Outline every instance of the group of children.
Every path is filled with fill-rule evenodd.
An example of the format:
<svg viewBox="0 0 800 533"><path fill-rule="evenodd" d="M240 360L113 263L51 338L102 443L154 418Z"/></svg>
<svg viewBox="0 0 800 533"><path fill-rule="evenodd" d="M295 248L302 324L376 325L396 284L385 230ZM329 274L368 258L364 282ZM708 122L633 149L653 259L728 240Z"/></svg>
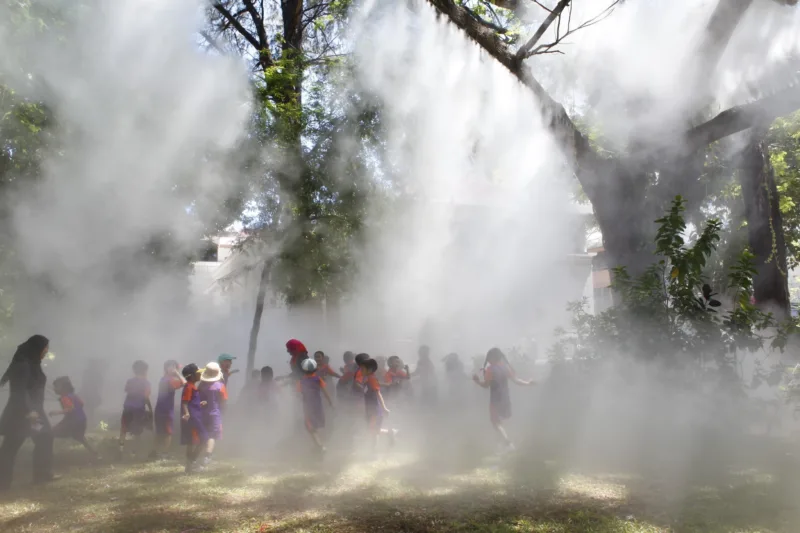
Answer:
<svg viewBox="0 0 800 533"><path fill-rule="evenodd" d="M333 371L328 356L318 350L311 359L302 342L293 339L286 344L290 359L291 374L276 379L271 367L263 367L245 387L242 397L262 403L271 403L281 382L292 381L302 406L305 427L318 450L324 453L325 447L320 432L325 426L324 400L333 408L328 382L337 378L336 395L340 405L351 411L361 403L374 447L381 436L387 437L391 446L398 430L384 427L385 418L389 413L384 397L398 398L409 388L403 385L410 380L419 378L423 398L433 393L428 384L435 381L433 364L426 347L421 347L419 364L413 374L398 356L373 358L365 353L355 354L346 351L340 372ZM224 354L201 368L193 363L181 367L177 361L169 360L164 365L164 373L159 382L155 407L151 406L147 363L137 360L133 365L133 375L126 383L119 439L119 455L123 454L126 435L140 436L145 428L152 427L156 433L151 458L163 458L171 445L177 394L180 389L180 412L181 444L186 446L186 473L203 469L210 462L216 442L222 437L222 418L228 398L226 385L229 376L237 371L230 369L234 357ZM509 450L514 448L501 424L512 415L508 382L529 386L533 382L518 379L503 353L494 347L486 356L482 376L475 374L472 379L479 385L490 390L490 421ZM98 455L85 438L87 419L83 406L68 377L60 377L53 382L62 410L51 412L51 416L63 415L62 421L53 428L54 436L75 439L93 454Z"/></svg>
<svg viewBox="0 0 800 533"><path fill-rule="evenodd" d="M435 388L429 385L435 383L434 370L428 348L423 346L419 352L420 358L416 371L412 374L399 357L381 358L372 358L366 353L355 355L351 352L344 353L344 364L340 375L332 370L323 352L316 352L313 359L307 357L304 346L294 339L287 344L287 350L292 357L293 372L298 376L297 389L302 396L305 426L319 450L325 451L319 432L326 425L322 399L324 397L329 405L334 406L327 390L326 378L337 377L337 397L342 401L363 399L366 418L374 447L380 435L388 435L390 444L394 443L397 429L383 427L385 415L389 414L382 390L393 396L404 390L403 384L414 376L420 376L423 397L435 394ZM503 422L511 416L510 382L520 385L532 385L534 381L527 381L517 378L505 355L498 348L493 348L486 355L482 376L474 375L473 380L480 386L490 390L490 422L507 449L512 451L514 447L503 426ZM452 357L447 357L448 364L452 364Z"/></svg>

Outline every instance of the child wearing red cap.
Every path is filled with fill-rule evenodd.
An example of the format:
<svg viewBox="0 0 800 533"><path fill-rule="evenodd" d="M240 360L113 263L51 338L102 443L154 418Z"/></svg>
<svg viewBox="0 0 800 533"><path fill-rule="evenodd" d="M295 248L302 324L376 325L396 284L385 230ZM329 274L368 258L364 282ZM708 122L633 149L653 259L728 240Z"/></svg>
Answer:
<svg viewBox="0 0 800 533"><path fill-rule="evenodd" d="M287 352L290 356L290 367L292 376L296 379L302 378L304 374L300 366L302 361L308 358L308 352L303 343L296 339L292 339L286 342L286 348Z"/></svg>

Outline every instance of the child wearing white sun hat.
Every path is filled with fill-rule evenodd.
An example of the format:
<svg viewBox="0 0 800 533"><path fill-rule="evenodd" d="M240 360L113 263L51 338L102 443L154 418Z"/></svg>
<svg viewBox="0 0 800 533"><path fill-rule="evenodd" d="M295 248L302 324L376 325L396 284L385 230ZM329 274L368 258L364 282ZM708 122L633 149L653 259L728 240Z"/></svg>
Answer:
<svg viewBox="0 0 800 533"><path fill-rule="evenodd" d="M208 437L203 463L207 465L210 461L215 447L215 442L222 437L222 419L228 397L227 389L223 381L222 371L218 362L210 362L204 368L200 378L199 393L204 412L204 424Z"/></svg>

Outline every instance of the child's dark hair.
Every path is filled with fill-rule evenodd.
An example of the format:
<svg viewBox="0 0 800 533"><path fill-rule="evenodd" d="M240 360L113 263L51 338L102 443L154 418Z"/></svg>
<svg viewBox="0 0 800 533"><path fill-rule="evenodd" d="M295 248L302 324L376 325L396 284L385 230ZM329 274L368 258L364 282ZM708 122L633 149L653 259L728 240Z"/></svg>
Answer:
<svg viewBox="0 0 800 533"><path fill-rule="evenodd" d="M69 377L67 376L57 377L53 382L54 389L63 391L63 393L67 394L71 394L75 392L74 388Z"/></svg>
<svg viewBox="0 0 800 533"><path fill-rule="evenodd" d="M399 356L395 355L393 355L388 358L387 363L390 365L394 363L395 362L402 362Z"/></svg>
<svg viewBox="0 0 800 533"><path fill-rule="evenodd" d="M179 364L176 360L170 359L171 360L167 360L164 364L164 368L165 372L174 369L178 369L180 365Z"/></svg>
<svg viewBox="0 0 800 533"><path fill-rule="evenodd" d="M377 371L378 369L378 362L374 359L368 359L362 363L363 368L368 372L373 373Z"/></svg>
<svg viewBox="0 0 800 533"><path fill-rule="evenodd" d="M260 372L262 379L267 378L272 379L274 374L273 373L273 369L269 366L265 366L261 368Z"/></svg>
<svg viewBox="0 0 800 533"><path fill-rule="evenodd" d="M349 363L354 361L354 356L353 352L349 351L346 351L343 356L343 359L345 363Z"/></svg>
<svg viewBox="0 0 800 533"><path fill-rule="evenodd" d="M318 355L319 356L324 359L325 355L323 351L319 350L321 351L318 351L314 352L314 358L316 359Z"/></svg>
<svg viewBox="0 0 800 533"><path fill-rule="evenodd" d="M359 366L361 366L367 361L371 359L368 353L361 353L357 355L356 355L354 359L356 364Z"/></svg>
<svg viewBox="0 0 800 533"><path fill-rule="evenodd" d="M499 349L495 347L491 349L487 352L484 364L484 369L489 362L496 362L501 361L506 363L508 362L504 353Z"/></svg>
<svg viewBox="0 0 800 533"><path fill-rule="evenodd" d="M149 367L147 363L141 360L138 360L133 363L132 368L135 375L140 375L146 373Z"/></svg>

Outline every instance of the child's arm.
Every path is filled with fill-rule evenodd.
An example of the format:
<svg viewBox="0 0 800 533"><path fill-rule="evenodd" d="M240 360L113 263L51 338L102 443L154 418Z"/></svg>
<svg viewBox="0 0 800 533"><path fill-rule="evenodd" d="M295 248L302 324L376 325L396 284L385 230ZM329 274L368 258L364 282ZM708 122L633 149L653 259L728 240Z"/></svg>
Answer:
<svg viewBox="0 0 800 533"><path fill-rule="evenodd" d="M329 367L328 371L329 375L338 378L336 379L341 379L342 375L336 372L331 368Z"/></svg>
<svg viewBox="0 0 800 533"><path fill-rule="evenodd" d="M534 385L536 381L530 380L521 380L514 376L509 377L515 384L523 386L527 386Z"/></svg>
<svg viewBox="0 0 800 533"><path fill-rule="evenodd" d="M322 392L324 395L330 407L333 408L333 405L332 400L327 390L327 387L323 387L322 389L321 387Z"/></svg>
<svg viewBox="0 0 800 533"><path fill-rule="evenodd" d="M377 394L378 398L383 411L388 414L390 412L386 406L384 400L384 399L380 391L378 389Z"/></svg>
<svg viewBox="0 0 800 533"><path fill-rule="evenodd" d="M228 398L227 387L223 384L219 392L220 396L220 409L223 413L226 409Z"/></svg>
<svg viewBox="0 0 800 533"><path fill-rule="evenodd" d="M483 388L489 388L489 382L485 380L481 380L477 374L474 374L472 380L477 384Z"/></svg>
<svg viewBox="0 0 800 533"><path fill-rule="evenodd" d="M174 373L176 377L180 380L181 386L181 387L186 384L186 380L178 369L174 369Z"/></svg>
<svg viewBox="0 0 800 533"><path fill-rule="evenodd" d="M190 414L188 410L188 402L186 401L182 401L181 404L182 419L185 421L188 421L190 417Z"/></svg>

